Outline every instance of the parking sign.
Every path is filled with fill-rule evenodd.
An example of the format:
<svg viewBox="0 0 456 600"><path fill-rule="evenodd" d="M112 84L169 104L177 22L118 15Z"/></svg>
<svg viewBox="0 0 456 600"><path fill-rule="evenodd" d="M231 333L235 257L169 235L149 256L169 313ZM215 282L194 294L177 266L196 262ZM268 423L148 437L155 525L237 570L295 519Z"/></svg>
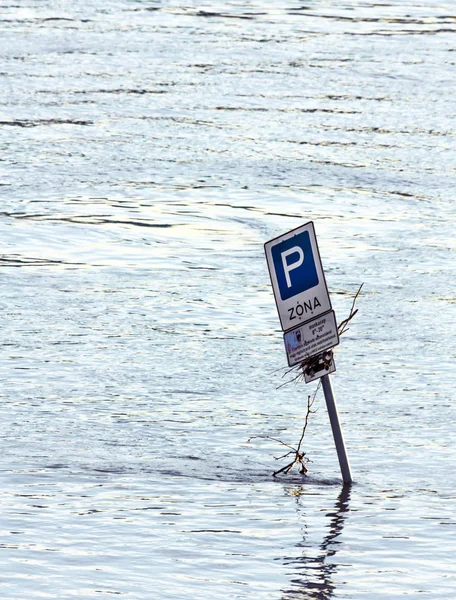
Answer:
<svg viewBox="0 0 456 600"><path fill-rule="evenodd" d="M309 222L302 226L267 242L265 246L266 257L282 329L287 331L332 309L321 262L313 222Z"/></svg>

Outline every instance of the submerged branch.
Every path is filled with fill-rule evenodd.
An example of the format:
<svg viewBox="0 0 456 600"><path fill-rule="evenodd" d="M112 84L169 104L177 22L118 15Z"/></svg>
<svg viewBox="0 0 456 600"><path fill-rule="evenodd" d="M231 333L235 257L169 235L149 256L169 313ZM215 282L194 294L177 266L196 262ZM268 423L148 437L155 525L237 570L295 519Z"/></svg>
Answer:
<svg viewBox="0 0 456 600"><path fill-rule="evenodd" d="M307 468L304 463L309 461L305 452L301 451L301 448L309 421L310 414L317 412L312 409L318 391L320 386L320 382L313 395L307 397L307 409L304 424L299 442L297 448L296 448L279 458L284 458L294 453L294 459L284 467L272 473L274 477L282 473L288 474L295 465L299 465L299 473L303 474L307 473ZM284 445L289 446L280 442Z"/></svg>
<svg viewBox="0 0 456 600"><path fill-rule="evenodd" d="M299 470L300 474L304 474L308 471L304 463L309 461L305 452L301 451L301 447L303 442L305 433L308 425L310 413L311 414L317 411L311 409L314 403L316 395L320 386L318 386L312 396L309 395L307 401L307 409L305 419L305 421L297 449L277 438L267 435L253 436L248 439L247 442L259 438L272 440L290 449L290 451L279 457L275 457L276 460L280 460L294 454L293 460L283 467L273 473L274 477L284 472L288 474L295 465L299 465Z"/></svg>

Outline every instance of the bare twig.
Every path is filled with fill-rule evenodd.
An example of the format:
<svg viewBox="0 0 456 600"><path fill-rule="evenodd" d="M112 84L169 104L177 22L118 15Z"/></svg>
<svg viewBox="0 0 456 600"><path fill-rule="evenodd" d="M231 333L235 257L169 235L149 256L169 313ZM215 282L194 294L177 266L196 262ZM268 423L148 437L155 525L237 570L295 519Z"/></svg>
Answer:
<svg viewBox="0 0 456 600"><path fill-rule="evenodd" d="M320 382L313 395L308 397L307 402L307 408L304 425L302 431L300 440L296 449L293 448L295 455L293 460L285 466L273 473L274 477L282 473L288 474L295 465L299 465L299 472L303 474L307 473L307 468L304 463L308 460L305 452L301 451L301 447L303 442L306 430L308 425L310 414L317 412L312 409L320 384ZM294 453L291 451L279 458L284 458Z"/></svg>
<svg viewBox="0 0 456 600"><path fill-rule="evenodd" d="M291 454L293 454L294 451L295 453L295 449L294 449L292 450L291 450L287 453L286 454L279 457L275 457L274 456L275 460L280 460L287 457Z"/></svg>
<svg viewBox="0 0 456 600"><path fill-rule="evenodd" d="M298 466L300 474L305 475L308 470L305 464L306 462L310 462L305 452L301 450L308 424L310 415L318 411L312 410L316 397L318 391L321 385L320 381L312 396L310 394L307 399L307 409L304 424L299 442L297 448L290 445L277 438L267 435L252 436L246 441L249 442L254 439L268 439L276 442L285 447L290 449L288 452L281 456L275 458L276 460L280 460L294 454L293 460L283 467L273 473L274 478L275 477L282 473L288 474L296 464Z"/></svg>
<svg viewBox="0 0 456 600"><path fill-rule="evenodd" d="M302 379L302 374L300 371L294 378L283 383L275 389L279 389L289 384L299 380L301 377ZM289 370L288 372L290 372Z"/></svg>
<svg viewBox="0 0 456 600"><path fill-rule="evenodd" d="M352 320L357 313L358 309L354 310L357 299L361 292L364 283L362 283L359 288L353 300L353 301L349 316L338 325L338 332L340 337L346 330L347 332L347 327L348 323Z"/></svg>
<svg viewBox="0 0 456 600"><path fill-rule="evenodd" d="M316 395L320 387L321 383L320 381L312 397L308 396L307 406L307 410L304 424L300 440L298 444L297 453L299 453L304 437L308 423L310 414L315 413L317 410L311 411L312 407L315 401Z"/></svg>
<svg viewBox="0 0 456 600"><path fill-rule="evenodd" d="M247 442L248 443L253 439L259 438L268 439L278 442L278 443L287 447L291 449L291 451L295 451L297 450L293 447L287 444L276 438L266 435L261 435L259 436L253 436L248 439Z"/></svg>

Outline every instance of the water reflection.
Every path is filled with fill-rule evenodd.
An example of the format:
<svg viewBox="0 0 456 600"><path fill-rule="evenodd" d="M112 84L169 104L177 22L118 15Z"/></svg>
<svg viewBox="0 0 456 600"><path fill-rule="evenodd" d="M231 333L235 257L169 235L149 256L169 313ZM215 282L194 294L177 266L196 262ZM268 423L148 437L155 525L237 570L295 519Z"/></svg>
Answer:
<svg viewBox="0 0 456 600"><path fill-rule="evenodd" d="M334 576L338 565L332 560L327 560L335 556L338 550L338 546L341 542L337 539L342 533L346 516L349 510L349 503L351 486L345 485L338 497L333 511L326 514L330 519L329 532L317 548L315 544L306 541L306 537L296 546L304 549L302 556L289 559L285 559L285 564L293 567L299 575L291 580L293 589L283 591L283 600L294 598L326 600L333 597L335 589ZM301 509L301 498L306 495L302 487L292 493L297 496L297 501Z"/></svg>

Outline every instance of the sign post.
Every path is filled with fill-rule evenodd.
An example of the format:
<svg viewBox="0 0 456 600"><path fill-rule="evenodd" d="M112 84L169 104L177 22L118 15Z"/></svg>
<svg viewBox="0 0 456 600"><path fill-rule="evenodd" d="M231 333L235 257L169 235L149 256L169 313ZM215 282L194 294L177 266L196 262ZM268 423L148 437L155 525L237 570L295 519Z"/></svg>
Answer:
<svg viewBox="0 0 456 600"><path fill-rule="evenodd" d="M289 366L300 364L331 349L339 343L339 336L334 312L332 308L321 262L313 222L310 222L265 243L266 258L280 321L284 334L284 341ZM331 352L331 360L321 380L344 484L349 484L353 482L335 400L329 375L335 368ZM306 381L314 381L315 377L306 377Z"/></svg>
<svg viewBox="0 0 456 600"><path fill-rule="evenodd" d="M333 393L332 386L329 374L326 374L321 377L322 384L334 440L337 452L341 472L344 484L351 484L353 480L351 475L350 466L346 450L342 431L340 423L335 399Z"/></svg>

